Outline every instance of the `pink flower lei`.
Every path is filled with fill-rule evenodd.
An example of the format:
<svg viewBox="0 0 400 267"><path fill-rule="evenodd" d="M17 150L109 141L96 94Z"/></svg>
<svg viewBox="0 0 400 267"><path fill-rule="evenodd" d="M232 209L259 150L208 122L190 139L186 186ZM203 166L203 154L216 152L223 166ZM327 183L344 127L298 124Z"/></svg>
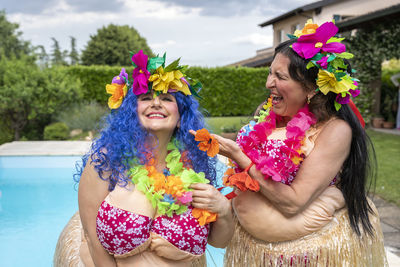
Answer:
<svg viewBox="0 0 400 267"><path fill-rule="evenodd" d="M253 129L248 129L239 140L238 144L246 155L253 161L257 169L264 174L265 178L289 184L293 178L291 175L298 170L305 156L301 148L307 130L316 123L315 116L310 112L307 104L301 109L297 113L287 124L286 129L286 139L282 142L284 143L276 152L274 157L263 153L261 148L267 146L268 137L276 127L276 121L283 119L273 112L270 97L267 110L262 113L267 114L253 126Z"/></svg>

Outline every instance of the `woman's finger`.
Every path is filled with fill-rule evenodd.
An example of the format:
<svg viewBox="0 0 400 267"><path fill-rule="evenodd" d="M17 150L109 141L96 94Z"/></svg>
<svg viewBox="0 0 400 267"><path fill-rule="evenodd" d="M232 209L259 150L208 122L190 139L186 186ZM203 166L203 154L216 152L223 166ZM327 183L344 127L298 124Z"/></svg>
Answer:
<svg viewBox="0 0 400 267"><path fill-rule="evenodd" d="M192 130L188 130L190 131L188 132L194 136L196 135L196 131Z"/></svg>

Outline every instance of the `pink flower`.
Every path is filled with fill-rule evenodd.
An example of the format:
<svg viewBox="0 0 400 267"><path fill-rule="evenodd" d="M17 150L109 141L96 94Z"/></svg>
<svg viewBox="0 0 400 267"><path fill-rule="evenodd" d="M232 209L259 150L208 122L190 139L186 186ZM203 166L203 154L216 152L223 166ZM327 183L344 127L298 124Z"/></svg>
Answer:
<svg viewBox="0 0 400 267"><path fill-rule="evenodd" d="M184 204L188 203L192 201L192 196L193 192L191 191L190 191L183 193L182 196L178 197L177 199L183 204Z"/></svg>
<svg viewBox="0 0 400 267"><path fill-rule="evenodd" d="M326 22L316 29L316 32L312 34L303 35L298 38L297 42L292 45L293 50L297 52L300 56L306 59L311 58L322 50L324 52L337 53L341 53L346 51L345 45L338 42L327 43L327 41L337 33L338 29L336 25L332 22Z"/></svg>
<svg viewBox="0 0 400 267"><path fill-rule="evenodd" d="M147 66L148 56L144 54L142 50L132 56L132 60L135 64L137 67L134 69L132 74L133 80L132 90L135 95L139 95L147 92L148 90L148 80L150 76L150 72L147 70Z"/></svg>
<svg viewBox="0 0 400 267"><path fill-rule="evenodd" d="M327 69L328 61L327 63L328 57L326 56L323 57L315 63L319 64L322 68Z"/></svg>

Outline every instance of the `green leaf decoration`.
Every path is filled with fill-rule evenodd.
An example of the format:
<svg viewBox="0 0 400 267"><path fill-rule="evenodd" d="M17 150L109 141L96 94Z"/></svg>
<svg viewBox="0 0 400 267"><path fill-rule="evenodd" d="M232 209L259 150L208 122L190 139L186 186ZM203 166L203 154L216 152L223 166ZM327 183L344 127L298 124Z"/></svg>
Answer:
<svg viewBox="0 0 400 267"><path fill-rule="evenodd" d="M352 53L344 52L343 53L337 54L337 56L342 58L349 59L353 58L354 56Z"/></svg>
<svg viewBox="0 0 400 267"><path fill-rule="evenodd" d="M308 69L309 69L315 66L313 62L311 61L309 61L306 67Z"/></svg>
<svg viewBox="0 0 400 267"><path fill-rule="evenodd" d="M324 55L320 53L317 53L312 59L312 61L318 61L322 59Z"/></svg>
<svg viewBox="0 0 400 267"><path fill-rule="evenodd" d="M164 72L168 72L179 69L178 66L179 68L179 64L180 58L178 58L178 59L169 64L166 68L165 66Z"/></svg>
<svg viewBox="0 0 400 267"><path fill-rule="evenodd" d="M188 210L188 207L185 205L180 205L178 209L176 210L175 211L176 214L178 215L182 214Z"/></svg>
<svg viewBox="0 0 400 267"><path fill-rule="evenodd" d="M346 38L342 38L332 37L326 42L329 43L336 42L340 42L344 40Z"/></svg>
<svg viewBox="0 0 400 267"><path fill-rule="evenodd" d="M337 111L341 108L341 104L340 104L335 101L334 104L336 111Z"/></svg>
<svg viewBox="0 0 400 267"><path fill-rule="evenodd" d="M163 66L165 63L165 53L163 57L158 57L150 58L147 65L147 69L150 70L148 71L155 70L161 66Z"/></svg>
<svg viewBox="0 0 400 267"><path fill-rule="evenodd" d="M298 38L298 37L292 34L287 34L287 37L290 39L294 39Z"/></svg>
<svg viewBox="0 0 400 267"><path fill-rule="evenodd" d="M329 62L333 61L336 57L336 55L334 54L332 54L328 57L327 62Z"/></svg>

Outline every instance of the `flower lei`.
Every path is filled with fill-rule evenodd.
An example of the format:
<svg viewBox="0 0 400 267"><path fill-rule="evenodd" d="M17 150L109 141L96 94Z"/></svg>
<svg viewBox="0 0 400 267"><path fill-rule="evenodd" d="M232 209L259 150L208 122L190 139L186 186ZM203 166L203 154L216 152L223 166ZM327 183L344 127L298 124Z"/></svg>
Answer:
<svg viewBox="0 0 400 267"><path fill-rule="evenodd" d="M287 124L286 129L286 138L283 142L284 144L276 151L274 156L262 154L261 148L265 146L268 141L267 137L271 134L276 127L276 121L280 119L272 110L272 98L269 98L267 104L262 107L266 109L260 112L260 115L255 117L257 123L253 121L245 127L240 140L239 138L239 145L244 152L264 175L265 179L270 179L288 184L290 184L293 178L291 174L299 169L300 165L304 158L304 154L301 148L306 132L316 121L315 116L309 111L307 103ZM258 191L259 187L255 186L248 175L235 176L231 170L228 170L224 179L226 185L236 186L242 191L249 189L253 191ZM243 172L247 174L248 168ZM241 181L241 176L244 178Z"/></svg>
<svg viewBox="0 0 400 267"><path fill-rule="evenodd" d="M132 90L135 95L145 94L153 90L155 95L165 93L180 92L187 96L188 95L192 95L199 97L197 93L201 90L202 84L194 80L189 77L185 76L184 72L187 66L179 66L179 58L167 66L165 66L166 54L161 57L157 56L149 59L149 58L141 49L138 53L134 54L133 53L131 58L134 69L132 73L132 78L131 82L124 68L122 68L120 74L114 77L111 84L106 84L106 90L111 96L108 101L108 105L110 109L115 109L119 108L127 92L128 87Z"/></svg>
<svg viewBox="0 0 400 267"><path fill-rule="evenodd" d="M145 194L152 204L153 208L157 209L157 214L166 215L170 217L174 214L182 214L188 210L188 206L192 200L192 190L188 187L194 183L210 183L203 172L196 173L193 169L184 167L181 153L171 140L167 147L169 152L166 158L167 168L163 173L158 172L153 165L136 165L129 170L128 174L138 190ZM217 215L201 209L193 208L192 214L199 222L202 225L216 220Z"/></svg>
<svg viewBox="0 0 400 267"><path fill-rule="evenodd" d="M337 26L332 22L327 22L319 26L309 19L302 30L298 30L292 35L287 35L292 39L297 39L296 43L293 43L292 48L299 56L305 59L310 59L307 68L316 67L319 69L317 81L316 82L319 88L317 89L326 95L330 92L337 94L334 105L337 111L340 109L342 104L348 104L350 101L350 96L354 97L358 96L360 92L357 88L359 80L351 77L347 71L347 65L343 60L353 58L353 54L346 52L346 46L340 42L346 38L340 38L334 37L338 31Z"/></svg>

